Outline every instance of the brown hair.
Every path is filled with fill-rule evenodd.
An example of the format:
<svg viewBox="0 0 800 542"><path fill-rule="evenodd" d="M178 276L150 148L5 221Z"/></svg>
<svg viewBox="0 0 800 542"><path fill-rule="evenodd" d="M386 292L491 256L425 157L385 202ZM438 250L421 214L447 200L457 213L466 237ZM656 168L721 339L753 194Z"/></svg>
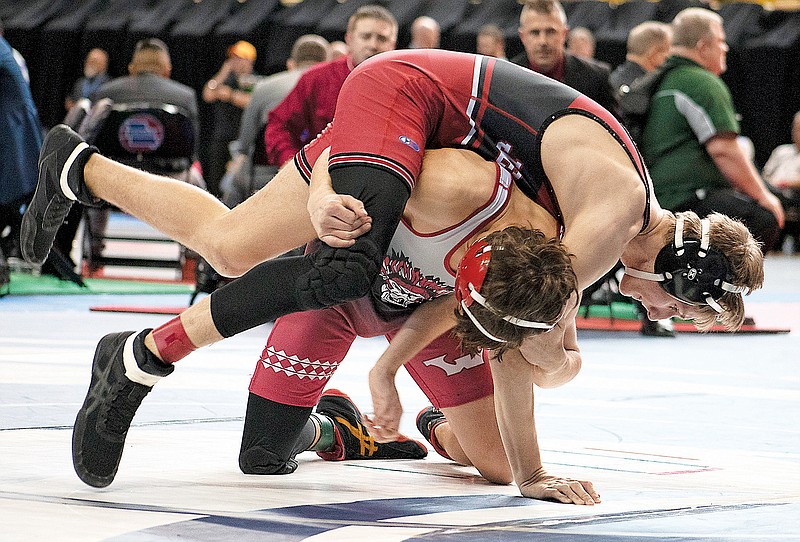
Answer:
<svg viewBox="0 0 800 542"><path fill-rule="evenodd" d="M144 73L150 73L169 78L172 67L169 51L167 46L162 40L155 38L145 38L136 43L132 59L128 67L130 75L136 75Z"/></svg>
<svg viewBox="0 0 800 542"><path fill-rule="evenodd" d="M463 349L473 354L482 348L493 349L502 360L502 354L512 349L519 348L525 338L540 333L544 330L518 326L503 320L504 315L537 322L554 323L559 319L569 298L577 289L577 279L572 267L571 256L560 241L546 238L542 231L514 226L487 235L486 240L493 248L488 270L480 291L492 308L487 308L475 302L470 307L470 311L489 333L508 342L501 343L490 339L483 334L460 309L455 310L457 322L454 332L461 340Z"/></svg>
<svg viewBox="0 0 800 542"><path fill-rule="evenodd" d="M297 39L293 45L290 57L296 64L317 63L327 61L330 57L330 45L328 41L321 36L313 34L306 34Z"/></svg>
<svg viewBox="0 0 800 542"><path fill-rule="evenodd" d="M742 222L719 213L712 213L707 216L710 222L709 241L710 245L723 253L728 260L732 277L730 281L735 285L747 288L746 294L762 287L764 278L763 254L760 245ZM701 331L707 331L718 322L731 332L740 328L745 318L743 295L739 293L727 292L717 301L723 309L723 313L717 313L711 306L697 306L698 315L693 322ZM692 211L676 213L684 218L684 236L700 238L701 234L700 217ZM671 244L674 238L675 226L674 220L664 241Z"/></svg>
<svg viewBox="0 0 800 542"><path fill-rule="evenodd" d="M376 5L365 5L358 9L348 20L347 32L353 32L356 24L359 20L367 18L383 21L392 25L394 29L394 33L397 34L398 25L397 21L390 11L383 7Z"/></svg>
<svg viewBox="0 0 800 542"><path fill-rule="evenodd" d="M498 25L489 23L484 25L479 29L478 36L484 35L492 37L495 40L500 43L505 44L505 35L501 28Z"/></svg>
<svg viewBox="0 0 800 542"><path fill-rule="evenodd" d="M646 21L636 26L629 32L626 43L627 53L635 55L644 56L654 47L658 47L664 44L670 45L672 37L672 30L670 26L664 23L653 21Z"/></svg>

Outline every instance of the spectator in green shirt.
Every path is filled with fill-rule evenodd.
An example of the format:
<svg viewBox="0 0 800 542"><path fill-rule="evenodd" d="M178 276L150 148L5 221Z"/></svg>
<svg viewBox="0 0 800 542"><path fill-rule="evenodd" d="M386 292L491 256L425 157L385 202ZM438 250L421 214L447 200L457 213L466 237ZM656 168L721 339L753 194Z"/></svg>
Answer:
<svg viewBox="0 0 800 542"><path fill-rule="evenodd" d="M672 22L673 34L672 53L664 65L668 71L652 99L643 137L642 150L652 178L656 195L662 206L673 211L691 210L702 216L714 211L740 219L762 243L765 253L773 247L784 224L784 210L779 200L770 190L736 141L740 128L729 89L719 76L726 70L727 45L721 17L712 11L701 8L689 8L680 12Z"/></svg>

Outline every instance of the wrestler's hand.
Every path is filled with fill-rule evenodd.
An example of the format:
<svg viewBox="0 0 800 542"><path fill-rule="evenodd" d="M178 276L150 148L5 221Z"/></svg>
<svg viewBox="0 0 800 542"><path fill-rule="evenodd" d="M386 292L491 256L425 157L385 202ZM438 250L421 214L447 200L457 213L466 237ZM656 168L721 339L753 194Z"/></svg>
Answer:
<svg viewBox="0 0 800 542"><path fill-rule="evenodd" d="M355 239L370 230L372 219L367 213L361 201L351 196L333 193L328 193L316 200L313 205L309 205L310 217L319 239L334 248L343 248L350 247L355 243Z"/></svg>
<svg viewBox="0 0 800 542"><path fill-rule="evenodd" d="M560 374L566 370L570 372L570 363L578 353L575 338L575 318L580 305L576 298L571 298L568 302L566 311L552 329L547 332L531 336L524 340L520 350L524 357L533 365L537 366L537 373L536 384L542 387L551 387L565 383L576 375L572 374L565 380Z"/></svg>
<svg viewBox="0 0 800 542"><path fill-rule="evenodd" d="M395 384L395 373L386 372L376 365L369 373L369 385L372 397L374 412L372 416L363 415L363 421L369 432L378 443L395 441L400 437L399 425L403 410Z"/></svg>
<svg viewBox="0 0 800 542"><path fill-rule="evenodd" d="M541 467L531 479L518 485L523 496L536 499L556 501L567 504L588 505L600 504L601 500L599 495L595 490L591 482L553 476L547 474Z"/></svg>

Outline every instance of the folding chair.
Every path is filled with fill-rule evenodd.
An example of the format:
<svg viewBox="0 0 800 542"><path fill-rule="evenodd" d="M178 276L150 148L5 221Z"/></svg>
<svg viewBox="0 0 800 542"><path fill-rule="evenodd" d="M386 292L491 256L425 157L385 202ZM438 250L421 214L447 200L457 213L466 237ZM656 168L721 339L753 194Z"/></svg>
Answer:
<svg viewBox="0 0 800 542"><path fill-rule="evenodd" d="M96 146L104 156L126 165L152 173L177 178L184 174L189 177L194 155L195 129L187 111L174 105L158 103L131 103L127 104L112 104L100 114L101 118L88 136L90 142ZM95 247L105 241L112 241L129 244L129 254L110 256L103 251L99 254L83 246L90 269L109 266L172 268L182 270L184 261L182 248L172 240L149 228L137 227L107 234L104 227L93 227L87 218L84 241ZM142 243L162 243L162 250L142 250ZM173 244L177 250L163 250L165 242Z"/></svg>

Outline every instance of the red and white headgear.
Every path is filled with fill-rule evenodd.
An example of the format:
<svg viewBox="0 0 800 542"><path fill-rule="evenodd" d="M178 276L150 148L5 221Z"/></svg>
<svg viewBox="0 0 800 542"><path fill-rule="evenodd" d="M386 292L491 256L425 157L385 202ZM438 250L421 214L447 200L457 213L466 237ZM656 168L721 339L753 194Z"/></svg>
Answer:
<svg viewBox="0 0 800 542"><path fill-rule="evenodd" d="M458 268L455 283L455 292L456 298L464 312L481 333L491 340L502 343L508 342L488 332L472 313L469 308L473 303L477 303L508 322L517 326L535 329L549 330L553 328L555 324L551 324L531 321L504 314L491 306L487 300L480 292L488 270L492 251L492 247L484 237L471 245L462 258Z"/></svg>

